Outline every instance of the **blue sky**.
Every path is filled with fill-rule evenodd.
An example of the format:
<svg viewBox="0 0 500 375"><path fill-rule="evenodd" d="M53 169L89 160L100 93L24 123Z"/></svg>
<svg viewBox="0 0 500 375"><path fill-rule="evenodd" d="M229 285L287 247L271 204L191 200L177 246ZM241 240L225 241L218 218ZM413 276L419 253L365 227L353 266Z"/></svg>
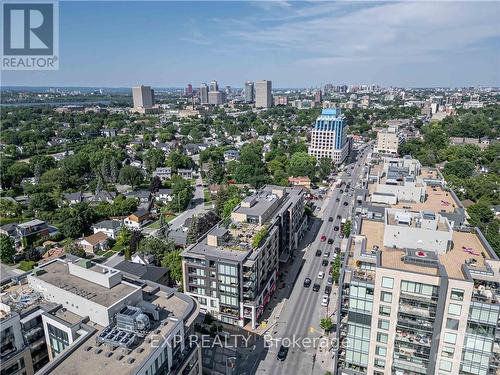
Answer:
<svg viewBox="0 0 500 375"><path fill-rule="evenodd" d="M245 80L271 79L274 87L314 87L330 82L339 84L373 83L388 86L431 86L500 85L500 2L328 2L270 1L248 2L240 1L208 2L152 2L136 1L92 2L60 1L60 70L52 72L2 72L2 85L129 87L140 83L160 87L182 87L189 83L195 85L215 79L221 84L241 87Z"/></svg>

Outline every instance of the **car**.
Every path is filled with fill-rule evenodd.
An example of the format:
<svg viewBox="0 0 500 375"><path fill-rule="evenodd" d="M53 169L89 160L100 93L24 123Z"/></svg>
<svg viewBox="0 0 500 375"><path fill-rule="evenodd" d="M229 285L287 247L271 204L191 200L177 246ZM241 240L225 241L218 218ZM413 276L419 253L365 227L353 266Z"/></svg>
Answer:
<svg viewBox="0 0 500 375"><path fill-rule="evenodd" d="M341 219L341 215L337 215L336 218L340 220Z"/></svg>
<svg viewBox="0 0 500 375"><path fill-rule="evenodd" d="M333 238L329 238L328 240L328 244L333 244L334 243L334 239Z"/></svg>
<svg viewBox="0 0 500 375"><path fill-rule="evenodd" d="M332 276L329 276L327 280L327 285L331 285L333 284L333 280Z"/></svg>
<svg viewBox="0 0 500 375"><path fill-rule="evenodd" d="M328 295L324 295L322 298L321 306L328 306L329 301L329 297Z"/></svg>
<svg viewBox="0 0 500 375"><path fill-rule="evenodd" d="M341 200L337 197L335 201L338 202Z"/></svg>
<svg viewBox="0 0 500 375"><path fill-rule="evenodd" d="M344 190L343 192L343 189L340 189L340 194L343 194Z"/></svg>
<svg viewBox="0 0 500 375"><path fill-rule="evenodd" d="M315 209L316 211L320 211L321 209L318 205Z"/></svg>
<svg viewBox="0 0 500 375"><path fill-rule="evenodd" d="M338 253L339 253L341 249L339 249L341 248L337 246L336 248L335 246L335 252Z"/></svg>
<svg viewBox="0 0 500 375"><path fill-rule="evenodd" d="M318 257L321 256L322 253L321 250L318 249L316 252L316 256Z"/></svg>
<svg viewBox="0 0 500 375"><path fill-rule="evenodd" d="M333 220L333 217L329 217L328 221L331 222L333 222L334 218Z"/></svg>
<svg viewBox="0 0 500 375"><path fill-rule="evenodd" d="M322 243L323 242L326 240L326 236L324 235L322 235L320 239Z"/></svg>
<svg viewBox="0 0 500 375"><path fill-rule="evenodd" d="M280 361L284 361L286 359L289 349L290 348L283 345L281 345L277 355L277 359Z"/></svg>
<svg viewBox="0 0 500 375"><path fill-rule="evenodd" d="M323 279L324 277L324 272L322 271L321 270L318 274L317 278L319 279Z"/></svg>
<svg viewBox="0 0 500 375"><path fill-rule="evenodd" d="M322 266L327 266L329 263L327 259L323 259L322 264Z"/></svg>
<svg viewBox="0 0 500 375"><path fill-rule="evenodd" d="M330 254L330 252L326 251L324 254L325 259L326 258L329 258Z"/></svg>
<svg viewBox="0 0 500 375"><path fill-rule="evenodd" d="M342 232L339 233L339 237L340 239L344 238L344 236Z"/></svg>
<svg viewBox="0 0 500 375"><path fill-rule="evenodd" d="M339 226L334 226L333 230L334 228L334 231L338 231L339 230Z"/></svg>
<svg viewBox="0 0 500 375"><path fill-rule="evenodd" d="M304 283L304 287L308 288L309 286L310 288L311 282L312 282L310 278L305 278Z"/></svg>
<svg viewBox="0 0 500 375"><path fill-rule="evenodd" d="M332 287L330 285L326 285L328 286L325 286L325 293L326 295L330 295L332 290Z"/></svg>
<svg viewBox="0 0 500 375"><path fill-rule="evenodd" d="M344 206L348 206L348 202L346 200L343 204Z"/></svg>
<svg viewBox="0 0 500 375"><path fill-rule="evenodd" d="M315 283L313 286L313 288L312 288L314 292L318 292L320 288L320 284Z"/></svg>

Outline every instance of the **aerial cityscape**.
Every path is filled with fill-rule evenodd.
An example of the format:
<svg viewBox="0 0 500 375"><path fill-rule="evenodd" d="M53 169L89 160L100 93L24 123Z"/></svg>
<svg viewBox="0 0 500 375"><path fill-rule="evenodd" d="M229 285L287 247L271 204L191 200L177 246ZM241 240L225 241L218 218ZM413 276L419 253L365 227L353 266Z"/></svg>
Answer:
<svg viewBox="0 0 500 375"><path fill-rule="evenodd" d="M500 375L500 2L311 2L293 1L224 2L128 1L98 2L42 0L38 2L11 1L2 2L3 34L0 91L0 375L94 375Z"/></svg>

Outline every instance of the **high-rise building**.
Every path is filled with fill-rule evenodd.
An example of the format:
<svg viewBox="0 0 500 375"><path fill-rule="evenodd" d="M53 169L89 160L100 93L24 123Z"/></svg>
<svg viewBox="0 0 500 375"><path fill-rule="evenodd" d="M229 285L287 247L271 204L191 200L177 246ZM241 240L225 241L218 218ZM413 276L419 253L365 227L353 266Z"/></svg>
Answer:
<svg viewBox="0 0 500 375"><path fill-rule="evenodd" d="M208 94L208 104L211 105L219 105L223 104L223 93L219 91L210 91Z"/></svg>
<svg viewBox="0 0 500 375"><path fill-rule="evenodd" d="M203 83L200 87L200 102L202 105L210 103L208 101L208 87L206 83Z"/></svg>
<svg viewBox="0 0 500 375"><path fill-rule="evenodd" d="M372 157L365 175L367 202L360 196L360 215L354 219L353 232L345 245L345 266L339 281L339 293L337 323L338 347L334 367L340 375L355 374L385 375L402 374L447 374L454 375L477 374L498 374L500 359L500 260L479 229L465 226L466 216L460 202L435 169L422 167L417 160L409 158L378 158Z"/></svg>
<svg viewBox="0 0 500 375"><path fill-rule="evenodd" d="M246 81L245 84L244 90L244 94L245 102L250 103L252 103L254 100L254 83L250 81Z"/></svg>
<svg viewBox="0 0 500 375"><path fill-rule="evenodd" d="M210 87L209 85L210 90L208 91L213 92L218 91L218 84L216 80L214 80L210 82Z"/></svg>
<svg viewBox="0 0 500 375"><path fill-rule="evenodd" d="M250 325L254 329L258 326L265 309L277 287L279 270L290 258L292 251L296 249L307 228L307 217L304 213L305 189L292 187L266 186L254 194L246 198L233 211L228 222L220 223L214 227L195 244L191 245L182 253L183 283L187 294L197 299L201 310L207 312L223 322L240 326Z"/></svg>
<svg viewBox="0 0 500 375"><path fill-rule="evenodd" d="M340 109L328 108L330 109L323 109L321 114L316 120L311 136L311 141L308 150L308 154L315 156L318 160L322 158L327 158L332 159L333 162L340 164L346 159L349 149L349 145L347 141L346 126L345 121Z"/></svg>
<svg viewBox="0 0 500 375"><path fill-rule="evenodd" d="M397 130L399 129L395 126L385 128L377 132L377 143L374 149L375 152L383 154L397 154L399 146L404 142L404 137L402 133Z"/></svg>
<svg viewBox="0 0 500 375"><path fill-rule="evenodd" d="M185 95L187 96L191 96L193 93L193 89L192 84L188 84L186 88L185 89Z"/></svg>
<svg viewBox="0 0 500 375"><path fill-rule="evenodd" d="M272 95L272 82L268 80L261 80L255 82L255 108L268 108L272 107L273 102Z"/></svg>
<svg viewBox="0 0 500 375"><path fill-rule="evenodd" d="M133 105L135 109L151 109L154 104L154 92L150 86L144 86L142 85L137 87L133 87L132 92L133 90Z"/></svg>
<svg viewBox="0 0 500 375"><path fill-rule="evenodd" d="M320 89L315 92L315 94L314 101L316 105L319 105L322 101L322 93L321 89Z"/></svg>

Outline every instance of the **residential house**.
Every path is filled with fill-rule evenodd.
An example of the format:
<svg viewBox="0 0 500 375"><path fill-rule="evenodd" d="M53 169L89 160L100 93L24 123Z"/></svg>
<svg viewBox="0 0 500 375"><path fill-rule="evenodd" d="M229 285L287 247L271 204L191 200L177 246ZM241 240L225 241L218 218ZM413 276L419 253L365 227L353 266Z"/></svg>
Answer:
<svg viewBox="0 0 500 375"><path fill-rule="evenodd" d="M142 203L149 203L150 197L151 199L151 194L149 190L140 190L136 191L133 191L126 194L126 197L129 198L135 198L139 200L141 204Z"/></svg>
<svg viewBox="0 0 500 375"><path fill-rule="evenodd" d="M110 129L102 129L101 132L102 136L107 137L116 137L117 133L117 130L112 128L108 128Z"/></svg>
<svg viewBox="0 0 500 375"><path fill-rule="evenodd" d="M155 258L153 254L145 253L135 253L133 257L131 258L131 262L144 265L154 264Z"/></svg>
<svg viewBox="0 0 500 375"><path fill-rule="evenodd" d="M16 241L19 241L23 247L31 243L38 238L53 236L60 232L58 230L56 227L50 226L44 221L36 219L16 225Z"/></svg>
<svg viewBox="0 0 500 375"><path fill-rule="evenodd" d="M192 179L193 177L193 169L178 169L177 172L177 174L183 178L188 179Z"/></svg>
<svg viewBox="0 0 500 375"><path fill-rule="evenodd" d="M112 220L104 220L102 221L97 223L92 226L92 227L94 234L100 232L105 233L109 238L116 239L117 236L122 226L122 223L118 221Z"/></svg>
<svg viewBox="0 0 500 375"><path fill-rule="evenodd" d="M155 192L155 198L156 200L164 203L169 202L171 202L173 199L172 189L170 189L160 188L156 194Z"/></svg>
<svg viewBox="0 0 500 375"><path fill-rule="evenodd" d="M86 252L94 254L98 252L98 251L102 251L108 249L108 242L109 240L107 235L103 232L98 232L83 238L78 242Z"/></svg>
<svg viewBox="0 0 500 375"><path fill-rule="evenodd" d="M224 158L225 162L232 161L234 160L235 161L239 160L240 156L239 150L231 149L229 150L224 151Z"/></svg>
<svg viewBox="0 0 500 375"><path fill-rule="evenodd" d="M141 209L135 212L127 217L124 221L125 226L129 228L134 230L142 228L145 225L151 221L150 218L150 214L147 210Z"/></svg>
<svg viewBox="0 0 500 375"><path fill-rule="evenodd" d="M306 188L309 189L311 188L311 181L309 177L307 176L300 176L294 177L292 176L288 178L288 182L293 186L301 186Z"/></svg>
<svg viewBox="0 0 500 375"><path fill-rule="evenodd" d="M171 179L172 172L170 167L157 167L153 173L153 177L158 177L163 181L170 179Z"/></svg>

